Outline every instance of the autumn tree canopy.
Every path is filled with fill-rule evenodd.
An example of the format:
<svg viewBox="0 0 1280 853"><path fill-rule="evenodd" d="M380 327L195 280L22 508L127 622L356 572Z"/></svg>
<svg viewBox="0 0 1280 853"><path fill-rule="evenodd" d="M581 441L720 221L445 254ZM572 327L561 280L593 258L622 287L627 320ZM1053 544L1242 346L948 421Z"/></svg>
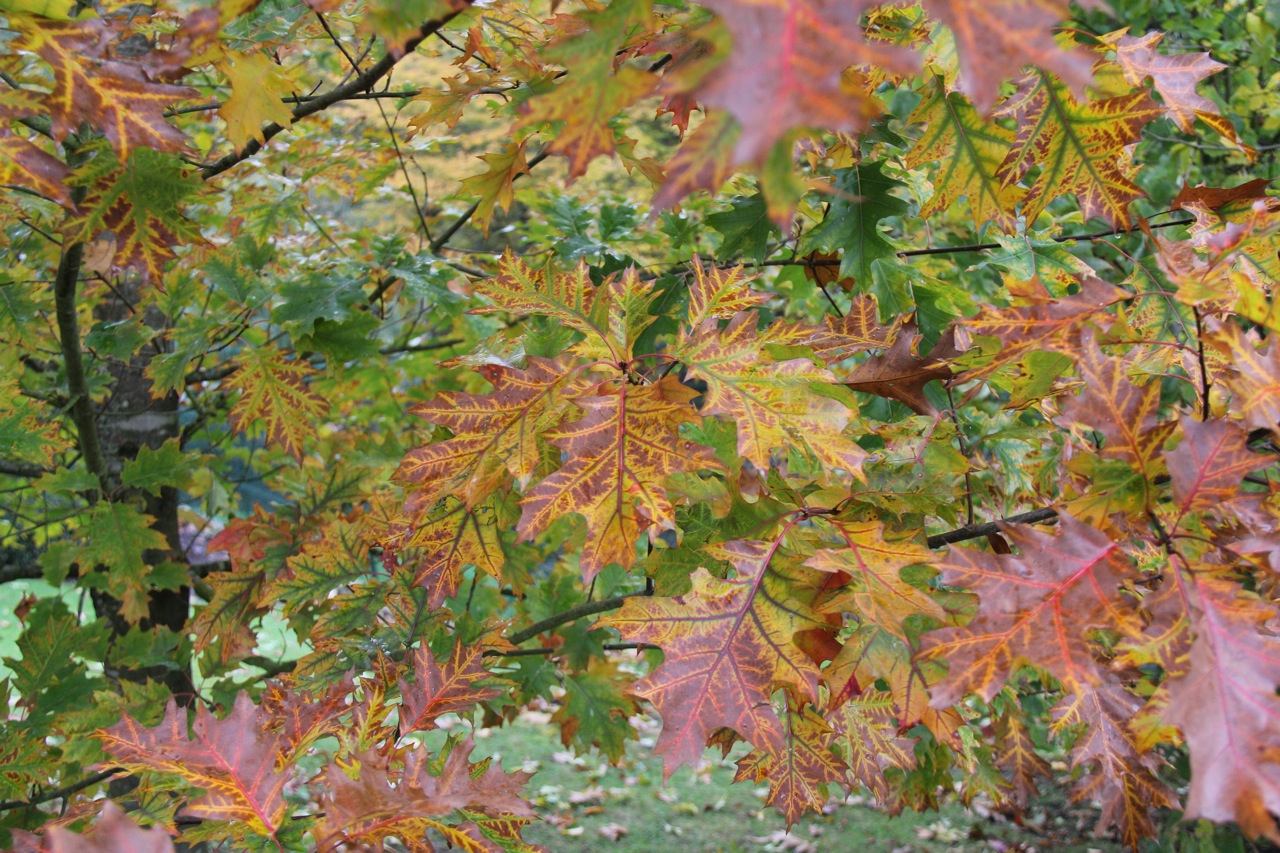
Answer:
<svg viewBox="0 0 1280 853"><path fill-rule="evenodd" d="M888 809L933 807L942 789L1020 809L1065 754L1077 799L1100 807L1100 829L1136 848L1172 810L1280 842L1280 465L1280 200L1268 193L1280 140L1276 5L1261 3L1022 0L673 0L162 1L153 5L63 0L0 0L0 582L27 584L0 693L0 830L18 850L169 850L174 840L258 850L436 849L527 850L526 774L474 759L466 735L430 752L417 744L446 715L497 726L533 703L551 707L566 746L619 759L644 708L662 717L656 748L668 776L712 747L740 748L739 772L792 822L839 791L864 791ZM263 645L269 625L288 634L289 653Z"/></svg>

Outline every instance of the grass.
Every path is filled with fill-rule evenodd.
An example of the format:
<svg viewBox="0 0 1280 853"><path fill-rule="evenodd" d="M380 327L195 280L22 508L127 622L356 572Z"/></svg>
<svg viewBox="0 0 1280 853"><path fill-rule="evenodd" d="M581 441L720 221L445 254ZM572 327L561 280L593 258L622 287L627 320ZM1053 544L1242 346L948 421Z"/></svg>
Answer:
<svg viewBox="0 0 1280 853"><path fill-rule="evenodd" d="M656 723L628 753L619 767L611 767L597 756L575 756L560 746L558 730L537 713L525 713L515 724L502 729L479 729L474 759L492 756L506 769L536 771L525 792L544 821L529 826L524 837L557 853L606 850L620 853L676 850L686 853L742 851L812 853L819 851L858 851L864 853L1039 850L1060 853L1121 850L1119 844L1089 835L1097 814L1053 798L1037 804L1026 827L984 809L968 810L953 802L936 813L888 815L857 797L831 801L824 813L805 817L787 833L783 816L763 802L768 787L732 783L741 747L723 761L717 751L708 751L701 767L678 769L667 784L663 784L661 759L650 754ZM427 741L430 747L444 734L433 731Z"/></svg>

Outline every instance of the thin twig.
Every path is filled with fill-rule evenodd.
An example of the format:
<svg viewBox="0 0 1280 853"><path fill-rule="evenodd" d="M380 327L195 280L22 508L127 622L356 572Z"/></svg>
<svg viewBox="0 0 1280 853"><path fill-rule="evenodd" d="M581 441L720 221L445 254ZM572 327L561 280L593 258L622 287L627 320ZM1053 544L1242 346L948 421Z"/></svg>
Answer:
<svg viewBox="0 0 1280 853"><path fill-rule="evenodd" d="M895 256L902 258L984 251L1004 248L1000 242L962 245L898 251ZM837 266L843 262L841 258L817 259L805 259L775 259L746 265L755 267L784 266L816 267ZM1062 243L1077 241L1087 242L1127 233L1132 233L1134 229L1116 228L1111 230L1075 235L1062 235L1051 238L1053 242ZM1150 229L1158 229L1194 223L1195 219L1181 219L1150 225Z"/></svg>

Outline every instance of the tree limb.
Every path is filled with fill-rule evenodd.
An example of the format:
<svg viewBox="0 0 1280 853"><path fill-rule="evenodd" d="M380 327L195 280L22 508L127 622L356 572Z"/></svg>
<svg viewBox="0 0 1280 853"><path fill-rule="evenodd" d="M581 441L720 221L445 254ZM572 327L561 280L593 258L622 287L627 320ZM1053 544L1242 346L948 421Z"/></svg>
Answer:
<svg viewBox="0 0 1280 853"><path fill-rule="evenodd" d="M630 598L649 595L647 591L642 591L596 601L589 601L548 617L513 634L506 639L513 645L518 645L544 632L586 616L618 609Z"/></svg>
<svg viewBox="0 0 1280 853"><path fill-rule="evenodd" d="M440 18L424 23L417 34L407 42L399 52L389 51L377 62L348 82L295 107L292 111L293 122L322 111L342 101L347 100L369 89L389 73L400 60L413 52L417 45L437 31L460 13L459 9L449 12ZM201 178L208 180L227 171L260 151L264 144L287 128L273 122L261 127L263 142L252 140L240 151L231 153L216 162L201 169Z"/></svg>
<svg viewBox="0 0 1280 853"><path fill-rule="evenodd" d="M77 310L77 288L83 255L83 243L75 242L63 249L54 283L55 309L59 338L71 401L71 416L77 430L78 446L87 467L97 478L102 487L106 489L107 469L83 365Z"/></svg>
<svg viewBox="0 0 1280 853"><path fill-rule="evenodd" d="M84 789L100 783L114 776L127 772L122 768L110 768L71 784L35 795L28 800L14 801L0 801L0 811L6 811L21 808L27 808L57 799L65 798Z"/></svg>
<svg viewBox="0 0 1280 853"><path fill-rule="evenodd" d="M937 549L946 545L982 537L999 532L1001 523L1034 523L1052 520L1058 518L1058 512L1052 508L1042 508L1001 519L999 521L965 526L954 530L928 537L927 544L930 549Z"/></svg>

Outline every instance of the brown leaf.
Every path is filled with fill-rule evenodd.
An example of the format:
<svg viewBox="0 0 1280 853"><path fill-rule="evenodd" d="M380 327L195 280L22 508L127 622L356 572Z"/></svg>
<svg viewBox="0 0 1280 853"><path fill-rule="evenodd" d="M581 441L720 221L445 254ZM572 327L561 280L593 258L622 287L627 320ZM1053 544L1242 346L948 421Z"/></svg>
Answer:
<svg viewBox="0 0 1280 853"><path fill-rule="evenodd" d="M858 366L843 382L849 388L902 402L918 414L937 417L940 413L924 394L924 387L934 379L947 379L954 375L948 361L959 354L955 342L955 327L949 327L926 356L919 356L914 351L919 338L914 323L906 323L887 352L872 357Z"/></svg>

